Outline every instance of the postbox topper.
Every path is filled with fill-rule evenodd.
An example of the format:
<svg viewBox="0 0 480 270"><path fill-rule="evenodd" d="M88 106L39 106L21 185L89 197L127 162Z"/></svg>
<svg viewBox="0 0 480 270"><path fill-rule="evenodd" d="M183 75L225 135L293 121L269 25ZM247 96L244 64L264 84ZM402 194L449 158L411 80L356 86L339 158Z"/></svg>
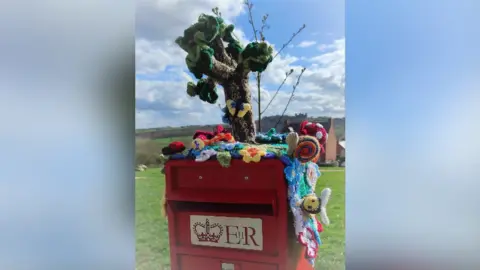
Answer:
<svg viewBox="0 0 480 270"><path fill-rule="evenodd" d="M298 242L306 248L305 256L313 265L321 242L320 234L323 230L323 225L329 225L330 222L327 213L326 207L332 191L328 188L323 189L319 197L315 192L317 181L321 173L316 163L322 150L322 143L326 142L317 136L300 135L292 131L287 134L277 134L274 129L265 134L258 134L256 138L263 138L264 143L270 141L275 144L251 144L236 142L229 132L218 128L216 133L209 133L209 136L196 136L205 134L197 130L189 149L179 153L175 153L164 159L168 160L177 159L190 159L196 162L204 162L208 160L217 160L223 167L228 168L232 159L240 159L247 163L271 159L280 159L285 166L284 172L288 187L288 198L291 211L294 217L294 226ZM218 238L219 234L210 233L210 229L216 230L215 224L210 221L205 224L198 222L195 228L208 228L208 233L198 233L198 241ZM320 127L315 125L316 133L321 132ZM318 214L321 219L316 219ZM165 208L166 200L163 200Z"/></svg>

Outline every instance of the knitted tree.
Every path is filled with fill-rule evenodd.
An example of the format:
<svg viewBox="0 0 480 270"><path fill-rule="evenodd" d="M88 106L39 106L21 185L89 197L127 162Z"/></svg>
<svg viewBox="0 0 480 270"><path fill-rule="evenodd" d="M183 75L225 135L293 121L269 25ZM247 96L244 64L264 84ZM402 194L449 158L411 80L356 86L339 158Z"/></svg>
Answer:
<svg viewBox="0 0 480 270"><path fill-rule="evenodd" d="M183 37L177 37L176 42L183 50L187 52L186 63L189 70L198 80L197 84L189 82L187 86L187 93L191 96L198 96L201 100L212 104L216 103L218 96L216 92L216 86L221 85L224 90L227 107L225 111L227 120L231 124L234 137L239 142L255 142L255 126L251 106L251 94L249 84L249 72L263 72L273 59L272 55L273 51L272 47L263 42L253 42L243 47L233 35L234 25L226 25L221 17L203 14L199 16L198 21L185 30Z"/></svg>

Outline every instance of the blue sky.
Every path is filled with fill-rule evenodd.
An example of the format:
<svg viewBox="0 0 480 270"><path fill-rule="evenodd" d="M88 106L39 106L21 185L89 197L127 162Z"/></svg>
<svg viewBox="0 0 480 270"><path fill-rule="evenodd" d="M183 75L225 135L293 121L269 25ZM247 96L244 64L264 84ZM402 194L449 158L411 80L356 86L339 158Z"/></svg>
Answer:
<svg viewBox="0 0 480 270"><path fill-rule="evenodd" d="M279 50L304 23L306 27L281 54L269 66L263 75L261 100L264 105L268 103L285 76L285 72L291 69L295 71L272 103L265 115L281 114L292 90L293 85L302 67L308 67L296 92L296 100L292 102L286 114L307 113L312 116L325 116L344 117L344 89L341 81L344 76L345 48L344 21L344 1L270 1L262 0L254 2L253 14L256 26L260 27L262 15L269 13L268 23L270 27L265 33L268 42L272 44ZM188 97L185 92L186 82L195 80L187 70L184 59L185 55L172 41L190 24L194 23L199 14L209 12L213 6L218 6L225 20L236 25L236 34L245 45L254 40L252 27L248 22L248 14L242 0L196 0L188 3L176 2L167 2L161 5L146 5L137 9L136 44L137 110L136 114L137 128L199 124L213 124L221 122L218 106L224 106L224 98L222 93L216 105L205 104L196 98ZM183 10L182 16L176 15L175 10ZM255 90L253 95L256 100L257 95Z"/></svg>

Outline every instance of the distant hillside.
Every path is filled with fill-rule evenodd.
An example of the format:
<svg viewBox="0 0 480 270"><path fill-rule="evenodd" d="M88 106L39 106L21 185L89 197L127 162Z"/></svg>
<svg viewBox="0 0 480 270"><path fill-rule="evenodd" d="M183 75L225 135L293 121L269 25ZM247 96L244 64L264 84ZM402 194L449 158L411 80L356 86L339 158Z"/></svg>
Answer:
<svg viewBox="0 0 480 270"><path fill-rule="evenodd" d="M136 138L151 139L155 139L177 137L193 136L196 130L212 131L217 125L190 125L192 126L170 127L164 127L144 129L136 129ZM330 117L308 117L307 114L297 114L292 116L284 116L279 122L280 116L270 116L262 118L261 124L263 133L271 128L274 128L278 121L279 123L276 127L277 131L282 129L284 120L288 120L292 122L299 122L306 120L317 122L326 122ZM342 139L345 135L345 118L335 118L334 121L337 138ZM258 120L257 122L257 128L258 126ZM228 127L226 124L224 127Z"/></svg>

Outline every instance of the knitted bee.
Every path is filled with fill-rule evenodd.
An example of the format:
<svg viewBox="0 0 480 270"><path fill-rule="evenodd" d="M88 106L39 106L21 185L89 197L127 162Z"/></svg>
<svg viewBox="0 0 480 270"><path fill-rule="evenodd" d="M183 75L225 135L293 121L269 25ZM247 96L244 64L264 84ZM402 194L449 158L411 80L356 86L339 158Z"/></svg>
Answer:
<svg viewBox="0 0 480 270"><path fill-rule="evenodd" d="M303 197L299 204L300 208L306 213L310 215L320 214L320 217L323 224L328 225L330 222L327 213L326 206L328 202L331 195L331 188L326 188L321 191L321 196L319 197L315 194L310 194Z"/></svg>
<svg viewBox="0 0 480 270"><path fill-rule="evenodd" d="M310 194L310 195L305 196L302 200L300 204L301 209L306 212L310 214L316 214L320 213L321 209L320 207L321 203L321 199L314 194Z"/></svg>

